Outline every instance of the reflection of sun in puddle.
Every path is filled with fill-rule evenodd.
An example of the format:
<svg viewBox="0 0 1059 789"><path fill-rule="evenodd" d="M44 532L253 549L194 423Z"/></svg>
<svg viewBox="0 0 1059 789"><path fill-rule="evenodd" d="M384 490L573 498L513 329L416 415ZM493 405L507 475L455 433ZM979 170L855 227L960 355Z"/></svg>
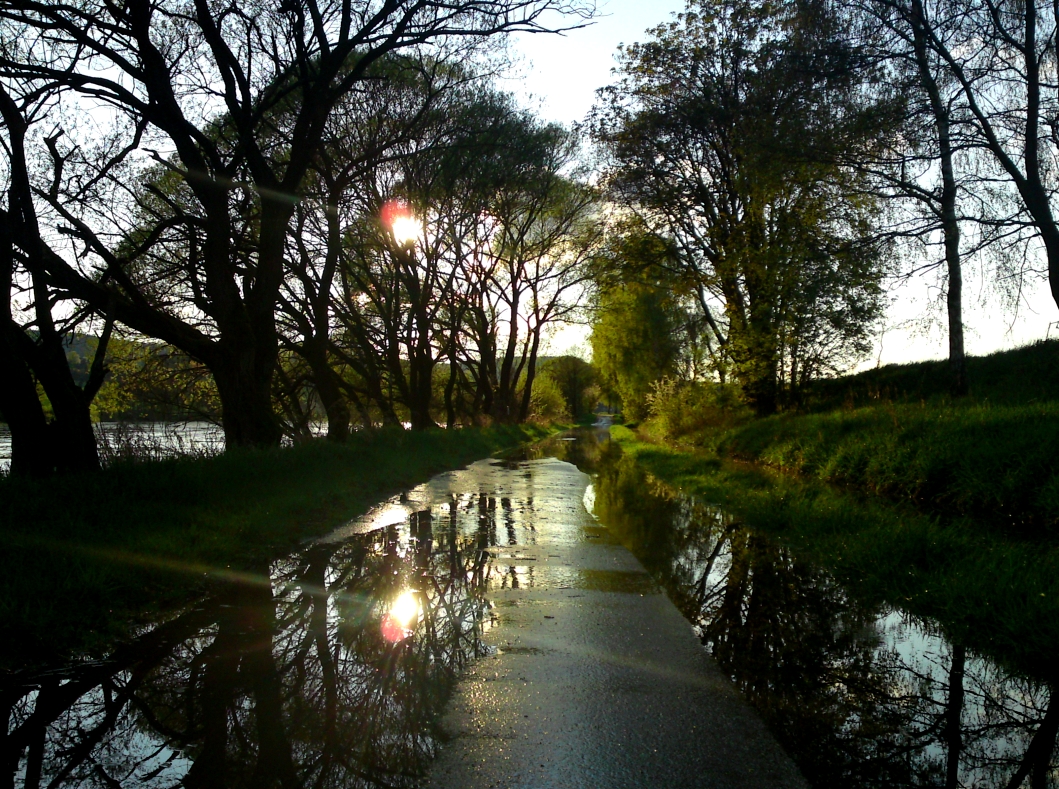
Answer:
<svg viewBox="0 0 1059 789"><path fill-rule="evenodd" d="M419 620L420 606L415 592L411 590L406 590L395 599L388 612L383 616L381 624L383 637L388 641L395 643L400 641L411 635L411 629Z"/></svg>

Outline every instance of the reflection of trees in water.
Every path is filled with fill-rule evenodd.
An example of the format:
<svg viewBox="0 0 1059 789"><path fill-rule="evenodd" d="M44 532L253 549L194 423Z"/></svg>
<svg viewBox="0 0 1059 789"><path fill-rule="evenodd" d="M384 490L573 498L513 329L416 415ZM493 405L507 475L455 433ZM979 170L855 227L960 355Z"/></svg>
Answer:
<svg viewBox="0 0 1059 789"><path fill-rule="evenodd" d="M595 483L595 512L665 584L673 600L696 625L703 642L763 717L815 787L1056 787L1055 747L1059 716L1059 698L1046 684L1010 675L991 661L970 655L964 647L947 643L936 628L880 605L870 605L854 599L826 572L797 558L783 546L748 529L722 511L677 493L649 477L631 460L607 451Z"/></svg>
<svg viewBox="0 0 1059 789"><path fill-rule="evenodd" d="M231 583L203 605L172 618L116 652L106 663L82 666L51 675L26 677L3 693L9 711L4 774L30 789L43 786L340 787L412 785L435 750L433 723L459 670L485 650L480 636L488 621L488 604L483 595L488 572L486 547L495 543L495 500L466 494L431 512L414 513L405 539L392 527L333 545L318 545L261 573L262 583ZM410 636L394 644L385 639L380 623L390 603L407 588L416 589L423 611Z"/></svg>

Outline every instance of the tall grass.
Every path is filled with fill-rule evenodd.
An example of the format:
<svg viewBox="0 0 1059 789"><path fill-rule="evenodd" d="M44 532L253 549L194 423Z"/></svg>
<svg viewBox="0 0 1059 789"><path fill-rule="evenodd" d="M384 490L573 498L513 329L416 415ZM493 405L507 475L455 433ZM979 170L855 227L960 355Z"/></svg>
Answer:
<svg viewBox="0 0 1059 789"><path fill-rule="evenodd" d="M934 514L974 516L1039 537L1053 536L1059 520L1059 403L1016 406L981 404L888 404L820 414L781 416L754 422L714 438L715 449L723 456L762 463L909 502Z"/></svg>
<svg viewBox="0 0 1059 789"><path fill-rule="evenodd" d="M14 665L78 649L92 650L121 633L137 615L193 594L209 577L243 571L284 554L305 538L326 532L379 500L441 472L548 433L543 427L508 427L415 433L397 430L358 433L344 446L317 441L289 448L227 453L218 457L174 459L151 463L117 463L100 474L71 475L47 481L8 479L0 482L0 664Z"/></svg>
<svg viewBox="0 0 1059 789"><path fill-rule="evenodd" d="M888 365L840 378L817 381L803 395L805 410L820 411L858 407L886 402L949 402L949 379L945 360L897 365ZM971 395L965 402L1017 405L1054 401L1059 399L1059 340L1044 340L1022 347L981 357L967 357L967 371Z"/></svg>
<svg viewBox="0 0 1059 789"><path fill-rule="evenodd" d="M945 362L894 365L839 379L817 382L807 391L803 410L763 419L707 420L697 431L673 431L662 417L645 426L647 433L716 453L719 457L762 464L912 504L922 510L942 517L971 516L1019 533L1049 540L1059 533L1059 342L1049 341L968 361L971 396L953 401L947 393L948 380Z"/></svg>

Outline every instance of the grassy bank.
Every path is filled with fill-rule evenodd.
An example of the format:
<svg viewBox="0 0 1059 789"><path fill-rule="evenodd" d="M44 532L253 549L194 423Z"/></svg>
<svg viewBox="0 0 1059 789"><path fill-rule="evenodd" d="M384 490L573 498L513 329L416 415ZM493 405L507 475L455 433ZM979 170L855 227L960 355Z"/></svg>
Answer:
<svg viewBox="0 0 1059 789"><path fill-rule="evenodd" d="M758 467L721 460L714 454L644 442L625 427L614 427L611 435L653 475L709 502L723 506L754 527L777 535L799 552L819 562L866 599L884 600L941 623L950 637L1014 667L1041 675L1054 676L1054 646L1059 640L1059 548L1006 535L965 518L942 519L870 498L858 497L813 479L773 473Z"/></svg>
<svg viewBox="0 0 1059 789"><path fill-rule="evenodd" d="M783 415L754 422L704 441L724 457L760 463L907 502L925 511L943 515L963 515L989 519L1028 536L1053 537L1059 518L1059 403L1009 406L984 403L887 404L817 414Z"/></svg>
<svg viewBox="0 0 1059 789"><path fill-rule="evenodd" d="M948 381L945 362L893 365L834 380L816 382L805 395L805 407L796 412L680 436L665 436L725 458L755 463L880 495L941 517L966 516L988 520L1013 534L1048 539L1059 537L1059 342L1051 341L967 361L972 395L953 401L946 392Z"/></svg>
<svg viewBox="0 0 1059 789"><path fill-rule="evenodd" d="M49 481L5 480L0 485L0 660L8 666L40 660L75 649L92 649L121 633L143 611L191 596L211 576L258 570L308 537L324 533L380 500L443 471L547 434L541 427L422 432L388 431L357 434L344 446L318 442L273 451L234 452L215 458L118 466L96 475L72 475Z"/></svg>

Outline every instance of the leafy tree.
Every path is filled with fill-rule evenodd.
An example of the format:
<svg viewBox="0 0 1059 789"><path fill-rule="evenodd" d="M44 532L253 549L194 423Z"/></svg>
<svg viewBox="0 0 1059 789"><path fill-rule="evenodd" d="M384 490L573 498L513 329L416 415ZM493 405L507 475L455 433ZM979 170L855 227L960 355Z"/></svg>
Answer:
<svg viewBox="0 0 1059 789"><path fill-rule="evenodd" d="M668 375L675 375L680 351L678 336L679 315L670 290L655 284L632 282L600 293L598 311L590 339L594 364L604 388L621 398L623 415L633 420L641 420L647 416L647 399L653 384Z"/></svg>
<svg viewBox="0 0 1059 789"><path fill-rule="evenodd" d="M286 269L286 243L293 213L336 106L356 84L375 77L374 66L389 53L430 45L461 60L476 41L509 31L544 31L543 15L553 11L590 14L591 7L552 0L461 0L449 2L303 0L262 6L248 14L242 3L167 0L90 1L77 3L25 2L0 6L0 78L60 87L54 118L64 125L66 147L57 136L47 147L53 172L34 192L72 232L83 251L76 260L50 248L43 262L51 279L68 293L138 331L169 342L210 367L224 408L223 421L228 446L277 444L281 430L272 408L272 385L280 350L275 311ZM160 159L188 196L143 229L143 212L125 211L133 200L127 187L148 156ZM167 240L183 248L185 299L159 304L151 282L136 276L144 252ZM69 118L81 118L85 100L111 112L106 144L123 153L128 167L119 173ZM144 230L131 246L119 247L113 241Z"/></svg>
<svg viewBox="0 0 1059 789"><path fill-rule="evenodd" d="M592 414L597 402L596 371L593 365L576 356L567 355L548 359L543 366L542 374L547 375L559 390L566 404L566 410L573 419L581 419Z"/></svg>
<svg viewBox="0 0 1059 789"><path fill-rule="evenodd" d="M872 320L878 312L882 250L872 237L873 203L860 197L856 173L837 164L839 153L845 155L874 139L877 115L852 101L861 64L824 2L749 3L743 0L693 0L675 22L653 29L651 41L621 50L618 83L601 91L592 131L609 156L607 182L615 196L650 229L671 240L682 275L697 298L713 346L722 348L748 400L761 415L776 409L783 380L793 386L811 372L839 366L844 355L862 350Z"/></svg>
<svg viewBox="0 0 1059 789"><path fill-rule="evenodd" d="M344 228L337 278L343 295L333 305L339 324L333 351L371 385L370 398L398 402L409 414L413 429L433 426L434 372L444 362L447 381L442 393L448 424L457 422L457 406L471 418L484 415L496 421L513 422L529 418L537 357L544 328L574 311L589 278L585 263L601 236L594 191L566 176L578 150L573 133L542 122L516 106L511 97L484 83L452 94L434 112L425 139L409 139L384 166L365 170L335 205ZM390 220L399 215L405 226L415 225L411 244L397 238Z"/></svg>

